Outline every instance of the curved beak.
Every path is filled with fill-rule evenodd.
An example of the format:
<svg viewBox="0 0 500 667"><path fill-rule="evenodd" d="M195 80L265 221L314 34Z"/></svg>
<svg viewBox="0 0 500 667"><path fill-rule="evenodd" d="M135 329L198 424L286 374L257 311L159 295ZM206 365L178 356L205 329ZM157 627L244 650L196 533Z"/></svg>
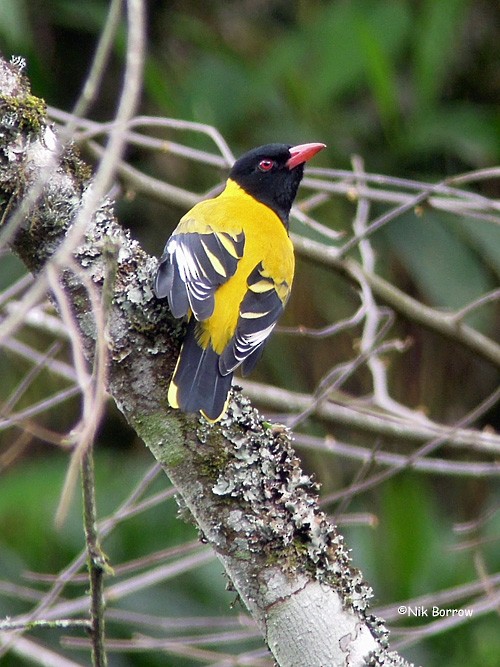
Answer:
<svg viewBox="0 0 500 667"><path fill-rule="evenodd" d="M318 152L326 147L326 145L322 143L307 143L305 144L297 145L290 148L289 151L291 156L286 163L286 165L290 170L301 164L306 162L314 156Z"/></svg>

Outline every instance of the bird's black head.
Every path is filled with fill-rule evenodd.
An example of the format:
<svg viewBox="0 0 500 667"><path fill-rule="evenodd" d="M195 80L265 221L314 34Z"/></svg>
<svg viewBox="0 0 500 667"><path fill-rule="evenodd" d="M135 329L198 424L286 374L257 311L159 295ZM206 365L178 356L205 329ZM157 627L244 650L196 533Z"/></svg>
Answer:
<svg viewBox="0 0 500 667"><path fill-rule="evenodd" d="M249 194L275 211L287 227L289 213L303 175L304 163L326 145L319 143L304 144L295 146L275 143L262 146L254 149L246 153L235 162L228 176Z"/></svg>

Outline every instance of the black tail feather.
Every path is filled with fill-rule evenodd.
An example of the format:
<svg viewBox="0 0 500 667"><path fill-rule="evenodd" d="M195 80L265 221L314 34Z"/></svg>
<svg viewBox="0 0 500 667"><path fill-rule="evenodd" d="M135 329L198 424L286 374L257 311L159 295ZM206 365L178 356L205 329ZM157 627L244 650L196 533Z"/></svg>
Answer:
<svg viewBox="0 0 500 667"><path fill-rule="evenodd" d="M229 391L231 387L232 373L221 375L219 368L219 355L210 347L203 349L196 340L195 329L197 325L196 319L192 318L189 323L185 339L183 343L169 392L169 401L172 407L176 407L187 413L195 413L200 411L211 421L217 421L225 411Z"/></svg>

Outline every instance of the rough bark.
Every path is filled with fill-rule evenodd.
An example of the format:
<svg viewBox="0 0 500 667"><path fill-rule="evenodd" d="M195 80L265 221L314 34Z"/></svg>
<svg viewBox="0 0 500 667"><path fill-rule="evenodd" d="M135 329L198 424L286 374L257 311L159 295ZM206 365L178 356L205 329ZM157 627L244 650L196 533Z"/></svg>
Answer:
<svg viewBox="0 0 500 667"><path fill-rule="evenodd" d="M318 508L316 487L303 472L290 444L291 434L283 427L266 424L243 396L236 392L226 419L216 426L169 409L165 394L182 334L182 324L172 319L167 306L154 298L151 286L157 259L148 256L116 221L110 201L103 201L87 222L83 237L72 253L79 270L61 269L61 280L84 339L89 361L95 349L96 326L83 278L90 279L101 296L106 275L114 274L112 302L108 309L108 389L118 406L172 480L205 539L211 544L239 594L257 622L279 666L316 667L371 664L404 665L405 661L387 649L387 634L381 621L371 616L367 605L372 592L350 561L341 536ZM41 276L70 229L91 187L88 170L71 145L61 148L45 115L43 102L32 96L17 63L0 62L0 234L15 214L21 217L10 245L31 271ZM32 198L33 188L38 188L36 199Z"/></svg>

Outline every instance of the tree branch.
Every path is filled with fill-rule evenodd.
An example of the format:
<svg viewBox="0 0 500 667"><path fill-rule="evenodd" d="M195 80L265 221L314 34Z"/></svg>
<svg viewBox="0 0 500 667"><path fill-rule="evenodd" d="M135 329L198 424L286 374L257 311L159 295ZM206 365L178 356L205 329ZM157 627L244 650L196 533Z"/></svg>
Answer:
<svg viewBox="0 0 500 667"><path fill-rule="evenodd" d="M182 327L153 296L150 283L157 264L116 222L109 200L89 208L93 195L87 169L71 146L60 147L46 119L43 103L32 96L16 63L0 63L0 203L3 223L12 233L10 245L38 278L29 297L15 316L18 323L29 305L38 301L48 285L47 266L55 271L78 326L87 359L92 362L102 340L87 283L102 301L105 278L109 275L109 247L118 250L112 303L109 307L106 333L108 389L118 406L173 481L206 540L211 544L240 595L257 622L279 666L363 665L368 664L405 665L405 660L387 650L387 633L380 622L367 609L371 592L358 571L352 568L342 538L318 507L315 484L302 472L285 428L268 426L237 392L226 419L216 427L167 408L166 389L177 353ZM15 327L14 321L2 323L4 333ZM77 220L78 234L72 233Z"/></svg>

